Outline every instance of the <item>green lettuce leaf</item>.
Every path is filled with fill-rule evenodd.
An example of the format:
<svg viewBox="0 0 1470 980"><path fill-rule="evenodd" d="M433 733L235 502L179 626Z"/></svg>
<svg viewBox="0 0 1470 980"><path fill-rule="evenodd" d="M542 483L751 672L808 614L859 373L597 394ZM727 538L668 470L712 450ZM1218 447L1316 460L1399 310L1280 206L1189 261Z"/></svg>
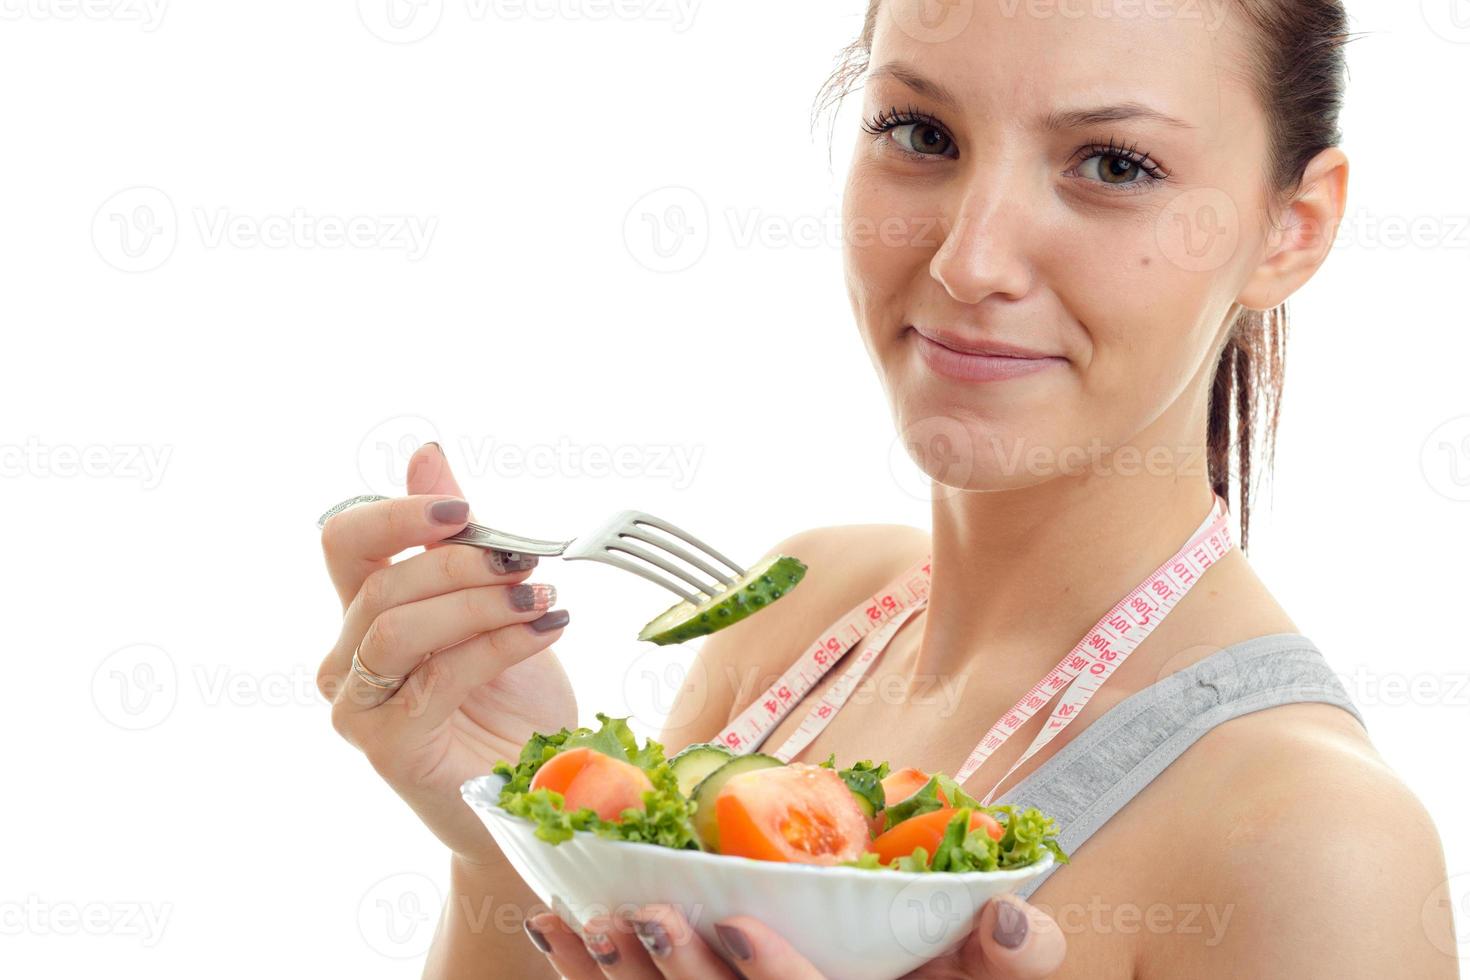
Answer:
<svg viewBox="0 0 1470 980"><path fill-rule="evenodd" d="M574 831L590 831L607 838L649 843L679 849L698 849L691 820L695 804L679 793L677 779L664 757L663 746L650 738L640 747L625 718L614 718L598 713L600 727L596 731L583 727L550 735L536 734L526 743L515 767L503 761L496 764L493 771L508 777L498 801L503 810L536 824L536 836L554 845L570 839ZM654 787L643 794L644 809L625 808L618 821L604 821L589 807L567 813L563 795L546 789L529 790L536 771L558 753L584 746L643 768Z"/></svg>
<svg viewBox="0 0 1470 980"><path fill-rule="evenodd" d="M885 802L881 781L890 773L889 765L885 762L875 766L869 759L854 763L851 767L838 770L838 774L853 793L871 804L874 813L884 810ZM825 768L836 769L834 753L818 765Z"/></svg>
<svg viewBox="0 0 1470 980"><path fill-rule="evenodd" d="M907 798L893 803L887 807L884 828L886 830L907 819L942 808L944 804L940 800L938 794L940 785L939 778L935 775L922 788Z"/></svg>

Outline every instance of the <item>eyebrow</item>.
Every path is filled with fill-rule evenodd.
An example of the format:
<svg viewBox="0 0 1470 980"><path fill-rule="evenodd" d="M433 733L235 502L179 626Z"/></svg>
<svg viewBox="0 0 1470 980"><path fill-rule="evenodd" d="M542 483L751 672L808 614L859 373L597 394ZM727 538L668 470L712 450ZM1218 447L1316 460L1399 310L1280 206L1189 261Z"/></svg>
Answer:
<svg viewBox="0 0 1470 980"><path fill-rule="evenodd" d="M1040 120L1039 128L1045 131L1056 131L1082 128L1131 119L1142 119L1181 129L1191 130L1196 128L1193 124L1136 101L1129 101L1103 106L1053 110ZM958 111L960 107L959 99L942 84L924 77L911 67L901 62L893 62L872 69L869 78L890 78L946 107Z"/></svg>

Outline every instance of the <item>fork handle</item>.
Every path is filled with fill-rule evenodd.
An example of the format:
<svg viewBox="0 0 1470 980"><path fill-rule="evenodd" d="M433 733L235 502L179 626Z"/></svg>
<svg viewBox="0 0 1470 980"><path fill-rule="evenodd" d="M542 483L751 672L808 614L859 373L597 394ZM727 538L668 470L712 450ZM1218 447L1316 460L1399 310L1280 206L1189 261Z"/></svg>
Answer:
<svg viewBox="0 0 1470 980"><path fill-rule="evenodd" d="M446 543L459 543L503 552L528 554L544 557L553 557L562 555L575 539L561 542L535 539L500 531L471 522L461 531L445 540ZM318 528L323 527L329 518L342 511L359 504L391 499L378 494L367 494L350 498L334 506L317 519Z"/></svg>
<svg viewBox="0 0 1470 980"><path fill-rule="evenodd" d="M455 543L508 552L548 557L561 556L571 544L571 540L561 542L529 538L500 531L471 522L460 532L446 539L445 543Z"/></svg>

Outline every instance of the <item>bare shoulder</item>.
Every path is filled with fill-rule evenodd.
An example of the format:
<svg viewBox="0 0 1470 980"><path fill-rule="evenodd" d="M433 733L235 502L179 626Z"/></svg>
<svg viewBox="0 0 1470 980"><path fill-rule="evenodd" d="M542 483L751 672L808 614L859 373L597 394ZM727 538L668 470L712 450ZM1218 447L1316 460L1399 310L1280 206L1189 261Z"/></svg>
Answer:
<svg viewBox="0 0 1470 980"><path fill-rule="evenodd" d="M929 533L907 525L869 524L823 527L799 532L773 546L766 554L794 555L808 566L802 582L786 596L758 614L706 638L692 664L684 686L675 701L662 737L670 752L692 742L709 740L796 659L821 630L929 552Z"/></svg>
<svg viewBox="0 0 1470 980"><path fill-rule="evenodd" d="M1234 719L1211 731L1190 751L1199 750L1175 787L1190 818L1179 830L1169 863L1170 889L1182 899L1218 903L1219 918L1231 914L1218 946L1161 941L1149 944L1138 976L1408 976L1434 978L1458 976L1448 902L1435 903L1446 884L1445 861L1438 833L1422 803L1380 757L1352 716L1332 705L1307 703L1282 706Z"/></svg>

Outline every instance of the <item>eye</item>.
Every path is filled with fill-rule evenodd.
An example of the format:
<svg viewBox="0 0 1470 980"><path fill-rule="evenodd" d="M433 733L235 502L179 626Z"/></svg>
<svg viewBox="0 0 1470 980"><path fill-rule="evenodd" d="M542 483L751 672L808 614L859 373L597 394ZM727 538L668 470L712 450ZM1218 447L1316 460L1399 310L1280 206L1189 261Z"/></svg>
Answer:
<svg viewBox="0 0 1470 980"><path fill-rule="evenodd" d="M945 155L953 143L940 129L931 125L917 123L897 126L890 131L891 138L905 150L923 155Z"/></svg>
<svg viewBox="0 0 1470 980"><path fill-rule="evenodd" d="M1168 179L1168 174L1152 161L1148 155L1131 146L1119 146L1110 139L1106 145L1090 145L1078 150L1073 159L1081 159L1074 169L1079 175L1101 184L1133 190L1145 190L1149 186Z"/></svg>
<svg viewBox="0 0 1470 980"><path fill-rule="evenodd" d="M895 108L886 111L865 122L862 129L880 139L886 137L902 151L913 156L952 156L957 150L954 142L940 122L927 114L912 109L901 111Z"/></svg>
<svg viewBox="0 0 1470 980"><path fill-rule="evenodd" d="M1079 169L1085 173L1094 173L1097 179L1105 183L1118 184L1134 183L1144 172L1137 162L1123 157L1104 154L1097 154L1085 161Z"/></svg>

